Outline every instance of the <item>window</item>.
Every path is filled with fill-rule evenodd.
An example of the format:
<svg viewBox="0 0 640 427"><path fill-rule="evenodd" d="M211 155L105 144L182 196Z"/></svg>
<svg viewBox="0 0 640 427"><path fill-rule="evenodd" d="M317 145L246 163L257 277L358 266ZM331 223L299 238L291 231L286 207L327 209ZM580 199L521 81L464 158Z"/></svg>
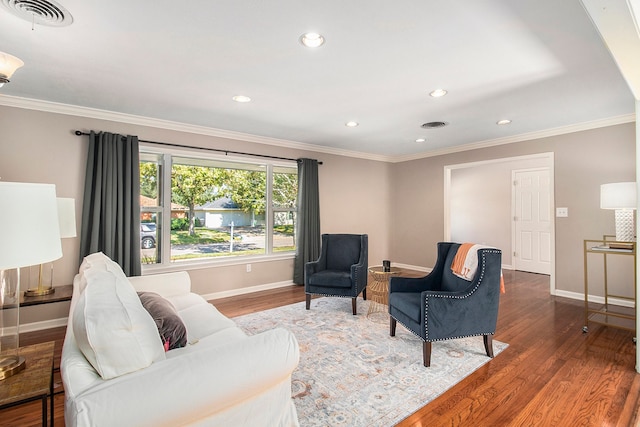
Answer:
<svg viewBox="0 0 640 427"><path fill-rule="evenodd" d="M143 264L167 264L191 261L201 262L214 259L228 259L236 257L267 256L295 251L295 238L294 234L297 190L297 166L293 164L287 165L264 162L256 163L215 158L195 157L172 154L141 152L140 159L141 225L141 247Z"/></svg>

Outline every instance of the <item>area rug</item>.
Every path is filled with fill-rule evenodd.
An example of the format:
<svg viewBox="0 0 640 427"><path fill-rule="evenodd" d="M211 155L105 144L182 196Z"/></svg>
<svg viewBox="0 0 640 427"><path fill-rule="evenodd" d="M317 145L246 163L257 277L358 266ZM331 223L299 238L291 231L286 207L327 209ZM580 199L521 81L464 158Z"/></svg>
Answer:
<svg viewBox="0 0 640 427"><path fill-rule="evenodd" d="M432 345L431 368L425 368L422 363L422 341L399 324L395 336L390 338L388 314L384 312L367 314L369 302L358 299L358 316L351 315L351 300L346 298L321 298L312 300L311 310L307 311L303 302L234 318L237 325L251 335L277 327L283 327L294 333L300 346L300 364L293 374L292 393L301 426L393 426L440 395L491 359L485 355L482 336L437 342ZM494 340L494 350L496 357L508 345Z"/></svg>

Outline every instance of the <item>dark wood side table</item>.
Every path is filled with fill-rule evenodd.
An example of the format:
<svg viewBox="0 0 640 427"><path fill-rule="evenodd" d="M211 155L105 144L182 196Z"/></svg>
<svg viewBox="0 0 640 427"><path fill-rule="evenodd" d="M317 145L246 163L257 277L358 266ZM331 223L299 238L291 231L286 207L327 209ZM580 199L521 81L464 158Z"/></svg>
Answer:
<svg viewBox="0 0 640 427"><path fill-rule="evenodd" d="M42 426L47 427L47 397L51 398L50 407L51 426L54 421L53 384L53 363L55 342L52 341L19 348L19 354L26 358L26 367L22 372L0 381L0 409L6 408L37 400L42 400Z"/></svg>
<svg viewBox="0 0 640 427"><path fill-rule="evenodd" d="M28 306L58 302L66 301L70 301L72 296L73 290L73 285L65 285L61 286L55 286L55 292L51 294L47 295L37 296L24 296L24 293L21 293L20 300L20 306Z"/></svg>

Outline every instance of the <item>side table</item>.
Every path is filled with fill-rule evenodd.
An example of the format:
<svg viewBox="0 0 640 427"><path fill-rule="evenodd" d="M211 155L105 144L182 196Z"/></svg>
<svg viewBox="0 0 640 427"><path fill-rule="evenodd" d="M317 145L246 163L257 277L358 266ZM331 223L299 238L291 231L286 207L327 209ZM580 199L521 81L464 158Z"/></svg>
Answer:
<svg viewBox="0 0 640 427"><path fill-rule="evenodd" d="M388 306L389 280L391 276L400 274L400 269L396 267L391 267L389 271L384 271L383 266L373 266L368 269L372 281L367 285L367 292L370 302L367 316L377 312L386 312L386 306Z"/></svg>
<svg viewBox="0 0 640 427"><path fill-rule="evenodd" d="M637 301L636 278L636 248L634 243L627 247L619 247L629 243L612 241L613 236L604 235L602 240L584 240L584 324L582 331L587 334L590 323L600 324L636 332L636 322L635 309ZM608 274L608 258L616 256L631 257L633 268L629 273L629 287L626 291L626 295L613 294L609 285ZM600 254L602 258L603 274L602 287L596 286L596 293L599 289L603 294L603 303L597 305L589 301L589 292L593 290L593 285L589 283L589 271L588 264L591 254ZM621 301L628 301L630 306L624 307L611 302L612 298Z"/></svg>
<svg viewBox="0 0 640 427"><path fill-rule="evenodd" d="M39 296L24 296L24 293L21 292L20 301L20 307L29 306L59 302L70 301L72 296L73 290L73 285L71 284L69 285L55 286L55 292L51 294L47 295Z"/></svg>
<svg viewBox="0 0 640 427"><path fill-rule="evenodd" d="M52 341L18 348L19 354L26 358L26 367L23 371L1 381L0 382L0 409L3 409L37 400L42 400L42 425L46 427L48 423L47 399L50 395L50 412L51 422L53 426L54 414L53 389L53 363L55 342Z"/></svg>

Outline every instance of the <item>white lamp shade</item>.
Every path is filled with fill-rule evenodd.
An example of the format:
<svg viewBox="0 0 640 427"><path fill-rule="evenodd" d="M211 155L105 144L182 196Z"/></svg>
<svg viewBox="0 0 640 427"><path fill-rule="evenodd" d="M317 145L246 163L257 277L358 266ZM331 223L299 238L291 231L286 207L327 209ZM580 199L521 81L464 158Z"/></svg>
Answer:
<svg viewBox="0 0 640 427"><path fill-rule="evenodd" d="M5 77L6 79L10 79L16 70L24 65L24 62L18 58L9 54L3 53L5 52L0 52L0 75Z"/></svg>
<svg viewBox="0 0 640 427"><path fill-rule="evenodd" d="M0 270L24 267L49 262L62 257L62 253L55 188L54 184L43 184L4 182L0 182Z"/></svg>
<svg viewBox="0 0 640 427"><path fill-rule="evenodd" d="M636 209L637 203L636 182L620 182L618 183L601 184L601 188L600 205L601 209Z"/></svg>
<svg viewBox="0 0 640 427"><path fill-rule="evenodd" d="M57 198L58 210L58 216L60 232L60 238L67 238L76 237L75 206L75 200L72 198Z"/></svg>

